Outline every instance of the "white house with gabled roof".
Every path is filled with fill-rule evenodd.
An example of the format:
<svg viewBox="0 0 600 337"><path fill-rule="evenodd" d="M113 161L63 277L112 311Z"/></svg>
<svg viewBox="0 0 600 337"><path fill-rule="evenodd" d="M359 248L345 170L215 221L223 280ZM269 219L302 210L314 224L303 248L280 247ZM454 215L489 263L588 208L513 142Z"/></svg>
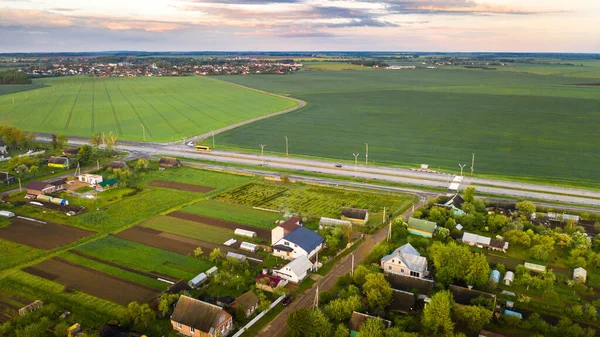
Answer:
<svg viewBox="0 0 600 337"><path fill-rule="evenodd" d="M429 274L426 258L421 256L419 253L409 242L393 251L390 255L385 256L381 259L380 264L384 271L384 273L388 273L399 274L421 278L427 277Z"/></svg>

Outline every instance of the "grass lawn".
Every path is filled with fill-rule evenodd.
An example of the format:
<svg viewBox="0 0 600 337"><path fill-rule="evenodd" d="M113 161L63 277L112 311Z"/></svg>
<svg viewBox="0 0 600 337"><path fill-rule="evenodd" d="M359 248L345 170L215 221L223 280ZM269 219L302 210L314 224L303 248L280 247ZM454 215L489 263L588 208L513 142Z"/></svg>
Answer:
<svg viewBox="0 0 600 337"><path fill-rule="evenodd" d="M191 184L215 188L215 190L203 195L208 196L216 194L233 187L241 185L249 182L253 179L251 177L236 175L188 167L181 167L174 170L167 170L163 171L155 170L144 174L143 178L143 182L147 183L153 180L163 180Z"/></svg>
<svg viewBox="0 0 600 337"><path fill-rule="evenodd" d="M220 227L212 226L191 221L165 216L160 216L144 221L140 226L146 227L183 236L200 240L221 244L234 237L233 230Z"/></svg>
<svg viewBox="0 0 600 337"><path fill-rule="evenodd" d="M540 75L508 71L469 71L458 69L331 71L307 71L276 77L266 75L230 76L225 80L276 93L286 93L310 103L307 107L294 112L260 121L217 135L216 144L247 149L256 149L258 144L267 144L266 150L285 154L285 136L289 137L289 152L294 155L308 155L343 160L354 160L352 153L360 153L359 162L364 162L365 143L369 143L369 161L373 163L416 167L420 164L429 164L430 168L459 172L458 163L471 163L471 153L475 153L475 173L519 177L554 179L557 183L580 184L590 182L598 187L600 159L595 153L600 137L595 131L599 123L600 88L573 84L599 81L584 74L597 73L599 67L588 67L591 73L584 73L586 67L577 67L582 77L577 77L577 73L551 73Z"/></svg>
<svg viewBox="0 0 600 337"><path fill-rule="evenodd" d="M47 253L45 251L16 243L11 241L0 239L0 270L7 269L18 265L27 261L29 261L41 256Z"/></svg>
<svg viewBox="0 0 600 337"><path fill-rule="evenodd" d="M204 201L201 201L192 205L184 207L182 210L188 212L220 219L247 225L270 229L275 227L275 221L281 219L280 214L272 212L257 210L247 206L233 204L211 200Z"/></svg>
<svg viewBox="0 0 600 337"><path fill-rule="evenodd" d="M397 212L404 209L413 202L414 197L400 194L388 194L354 190L297 184L278 185L267 183L253 183L228 192L221 195L219 199L228 202L237 203L286 212L293 212L304 216L325 217L339 217L342 207L351 207L367 209L372 213L382 213L384 206L388 213Z"/></svg>
<svg viewBox="0 0 600 337"><path fill-rule="evenodd" d="M260 93L204 77L171 77L105 78L72 76L34 80L35 85L43 84L44 88L0 95L0 123L15 126L28 131L65 134L73 136L89 137L94 132L113 132L119 134L121 140L143 141L144 137L141 125L144 125L146 141L165 141L180 140L184 137L197 135L245 120L290 108L296 105L294 101Z"/></svg>
<svg viewBox="0 0 600 337"><path fill-rule="evenodd" d="M124 270L108 265L74 254L67 252L64 253L60 256L65 259L86 267L101 271L130 281L148 286L161 291L168 289L168 284L148 277Z"/></svg>
<svg viewBox="0 0 600 337"><path fill-rule="evenodd" d="M188 280L211 267L210 262L189 256L182 255L118 238L109 236L89 243L76 248L87 254L101 258L121 265L148 272L152 271L165 274L174 277Z"/></svg>

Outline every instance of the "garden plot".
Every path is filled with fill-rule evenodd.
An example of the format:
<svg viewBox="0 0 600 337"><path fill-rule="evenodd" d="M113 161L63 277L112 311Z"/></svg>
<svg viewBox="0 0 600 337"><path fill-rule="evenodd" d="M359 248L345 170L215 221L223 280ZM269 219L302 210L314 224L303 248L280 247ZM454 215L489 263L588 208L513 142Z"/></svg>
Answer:
<svg viewBox="0 0 600 337"><path fill-rule="evenodd" d="M182 219L175 216L160 216L147 220L139 225L140 226L170 233L196 239L221 244L234 236L233 230L199 222L185 220L185 215ZM174 212L176 213L189 214L184 212Z"/></svg>
<svg viewBox="0 0 600 337"><path fill-rule="evenodd" d="M174 182L170 181L162 180L154 180L149 183L150 186L167 188L199 193L207 193L215 190L215 188L209 187L190 184Z"/></svg>
<svg viewBox="0 0 600 337"><path fill-rule="evenodd" d="M76 264L60 258L55 257L32 267L25 268L24 271L33 275L40 277L62 284L70 289L73 289L126 306L131 302L136 301L142 303L158 295L158 291L154 289L127 281L99 271L85 267Z"/></svg>
<svg viewBox="0 0 600 337"><path fill-rule="evenodd" d="M32 247L41 249L50 250L77 241L94 233L94 232L78 228L55 223L28 218L17 217L12 220L12 224L6 227L0 229L0 238L26 245Z"/></svg>
<svg viewBox="0 0 600 337"><path fill-rule="evenodd" d="M189 221L208 225L219 228L227 228L232 230L232 231L238 228L255 232L260 239L270 240L271 236L271 231L267 229L254 227L236 223L214 218L204 216L180 211L176 211L168 214L168 216L178 219L190 220ZM221 241L223 242L227 240Z"/></svg>
<svg viewBox="0 0 600 337"><path fill-rule="evenodd" d="M281 214L277 212L272 212L251 208L253 207L212 200L204 200L192 205L184 207L182 210L186 212L223 220L255 227L270 229L274 228L276 221L282 218Z"/></svg>

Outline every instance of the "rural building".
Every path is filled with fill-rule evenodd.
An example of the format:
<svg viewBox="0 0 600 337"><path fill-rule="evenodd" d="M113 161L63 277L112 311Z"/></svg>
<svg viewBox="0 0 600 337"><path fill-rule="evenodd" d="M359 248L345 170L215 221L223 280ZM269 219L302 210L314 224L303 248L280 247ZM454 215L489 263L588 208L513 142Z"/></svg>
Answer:
<svg viewBox="0 0 600 337"><path fill-rule="evenodd" d="M580 217L576 215L573 215L562 213L547 212L547 216L549 220L562 221L574 221L575 223L579 223Z"/></svg>
<svg viewBox="0 0 600 337"><path fill-rule="evenodd" d="M262 274L255 280L256 288L259 289L270 292L274 292L275 289L279 287L283 287L287 285L288 281L279 277L272 275Z"/></svg>
<svg viewBox="0 0 600 337"><path fill-rule="evenodd" d="M243 310L246 317L251 316L258 308L259 303L259 299L257 295L252 291L248 291L240 296L233 302L232 307L237 310Z"/></svg>
<svg viewBox="0 0 600 337"><path fill-rule="evenodd" d="M391 328L392 322L375 316L372 316L354 311L352 314L349 324L349 328L352 336L356 336L361 327L364 322L371 318L379 320L383 322L386 328Z"/></svg>
<svg viewBox="0 0 600 337"><path fill-rule="evenodd" d="M347 220L342 220L324 217L321 217L320 220L319 225L319 229L323 229L325 227L331 226L335 227L344 226L352 227L352 222L351 222Z"/></svg>
<svg viewBox="0 0 600 337"><path fill-rule="evenodd" d="M493 283L498 284L500 281L501 275L499 271L497 270L492 270L489 278Z"/></svg>
<svg viewBox="0 0 600 337"><path fill-rule="evenodd" d="M110 180L103 181L97 184L96 187L96 191L101 192L108 190L118 185L118 181L117 183L116 179L108 179Z"/></svg>
<svg viewBox="0 0 600 337"><path fill-rule="evenodd" d="M489 330L481 330L479 333L479 337L507 337L504 335L500 334L488 331Z"/></svg>
<svg viewBox="0 0 600 337"><path fill-rule="evenodd" d="M248 259L247 258L245 255L232 252L228 252L226 255L227 260L228 259L231 258L236 260L239 262L244 262Z"/></svg>
<svg viewBox="0 0 600 337"><path fill-rule="evenodd" d="M48 166L51 167L55 168L68 169L70 165L70 161L69 158L65 157L61 157L51 156L48 160Z"/></svg>
<svg viewBox="0 0 600 337"><path fill-rule="evenodd" d="M34 180L29 182L26 188L27 188L27 194L30 195L36 195L34 196L49 194L54 192L55 186L52 185L45 182L37 181Z"/></svg>
<svg viewBox="0 0 600 337"><path fill-rule="evenodd" d="M194 289L199 287L203 284L208 280L208 276L203 272L204 273L201 273L196 276L191 280L188 283L189 286Z"/></svg>
<svg viewBox="0 0 600 337"><path fill-rule="evenodd" d="M14 175L11 174L7 172L0 172L0 183L2 184L9 185L15 183L16 180Z"/></svg>
<svg viewBox="0 0 600 337"><path fill-rule="evenodd" d="M219 269L215 266L214 266L210 268L204 273L209 277L210 277L216 274L218 270Z"/></svg>
<svg viewBox="0 0 600 337"><path fill-rule="evenodd" d="M103 177L101 175L89 174L84 174L77 176L77 177L80 182L83 182L91 185L95 185L103 181Z"/></svg>
<svg viewBox="0 0 600 337"><path fill-rule="evenodd" d="M410 243L408 243L396 249L389 255L384 256L380 261L380 265L383 269L385 273L393 273L406 275L423 278L429 275L427 263L427 259L420 254Z"/></svg>
<svg viewBox="0 0 600 337"><path fill-rule="evenodd" d="M9 218L15 217L15 213L9 211L1 210L0 211L0 217L4 217Z"/></svg>
<svg viewBox="0 0 600 337"><path fill-rule="evenodd" d="M507 271L503 279L503 281L505 285L510 286L514 280L514 273L511 271Z"/></svg>
<svg viewBox="0 0 600 337"><path fill-rule="evenodd" d="M128 166L126 162L122 161L111 161L113 162L109 162L106 166L107 168L116 169L121 169L128 168Z"/></svg>
<svg viewBox="0 0 600 337"><path fill-rule="evenodd" d="M67 148L62 151L62 155L71 156L77 156L77 155L79 152L80 148Z"/></svg>
<svg viewBox="0 0 600 337"><path fill-rule="evenodd" d="M464 305L471 305L473 299L481 297L492 300L493 302L493 307L495 308L496 299L496 295L489 293L475 290L454 285L450 285L449 289L453 296L456 303Z"/></svg>
<svg viewBox="0 0 600 337"><path fill-rule="evenodd" d="M415 291L420 294L429 295L433 294L434 285L434 281L429 279L419 278L405 275L401 274L393 274L385 274L386 281L388 281L393 289L406 291L411 292Z"/></svg>
<svg viewBox="0 0 600 337"><path fill-rule="evenodd" d="M283 237L287 235L293 231L298 227L303 225L302 219L295 217L291 217L286 220L279 223L276 227L271 230L271 244L273 245L283 238Z"/></svg>
<svg viewBox="0 0 600 337"><path fill-rule="evenodd" d="M404 314L409 314L413 310L416 300L414 293L400 290L392 289L392 301L388 309L388 310L392 312L396 312Z"/></svg>
<svg viewBox="0 0 600 337"><path fill-rule="evenodd" d="M480 248L484 248L492 250L506 252L507 248L508 250L509 243L503 240L498 239L494 239L487 237L478 235L473 233L463 232L462 242L471 246L476 246Z"/></svg>
<svg viewBox="0 0 600 337"><path fill-rule="evenodd" d="M175 309L171 317L172 328L177 332L184 335L196 337L204 337L227 336L233 327L232 316L220 307L183 295L182 294L177 303Z"/></svg>
<svg viewBox="0 0 600 337"><path fill-rule="evenodd" d="M0 140L0 155L7 155L8 153L8 146L3 142L5 141Z"/></svg>
<svg viewBox="0 0 600 337"><path fill-rule="evenodd" d="M20 316L23 316L29 312L34 311L35 311L40 308L43 307L43 302L39 300L37 300L19 309L18 312Z"/></svg>
<svg viewBox="0 0 600 337"><path fill-rule="evenodd" d="M443 203L437 204L435 205L438 206L443 207L452 211L452 215L455 216L461 216L465 215L465 212L461 210L462 205L464 202L463 198L457 193L456 192L450 199Z"/></svg>
<svg viewBox="0 0 600 337"><path fill-rule="evenodd" d="M321 250L323 246L324 238L317 233L304 227L298 227L276 242L273 246L273 255L290 260L294 260L302 256L309 258L311 258Z"/></svg>
<svg viewBox="0 0 600 337"><path fill-rule="evenodd" d="M524 263L525 268L531 271L537 272L541 273L546 271L546 266L541 265L527 262Z"/></svg>
<svg viewBox="0 0 600 337"><path fill-rule="evenodd" d="M179 159L170 157L161 157L159 161L159 168L163 169L170 168L174 168L182 166L182 165Z"/></svg>
<svg viewBox="0 0 600 337"><path fill-rule="evenodd" d="M353 224L360 225L364 225L368 222L369 216L368 210L364 209L348 208L343 207L341 214L341 220L345 220L349 221Z"/></svg>
<svg viewBox="0 0 600 337"><path fill-rule="evenodd" d="M304 255L302 255L297 258L280 269L278 270L273 270L273 275L280 277L293 283L299 284L307 277L309 272L313 270L314 266L312 262Z"/></svg>
<svg viewBox="0 0 600 337"><path fill-rule="evenodd" d="M580 267L576 268L575 267L573 274L573 280L579 282L585 283L587 278L587 272L584 268Z"/></svg>
<svg viewBox="0 0 600 337"><path fill-rule="evenodd" d="M428 221L423 219L418 219L410 217L408 223L408 232L411 234L417 235L425 237L432 238L434 233L437 226L435 222Z"/></svg>

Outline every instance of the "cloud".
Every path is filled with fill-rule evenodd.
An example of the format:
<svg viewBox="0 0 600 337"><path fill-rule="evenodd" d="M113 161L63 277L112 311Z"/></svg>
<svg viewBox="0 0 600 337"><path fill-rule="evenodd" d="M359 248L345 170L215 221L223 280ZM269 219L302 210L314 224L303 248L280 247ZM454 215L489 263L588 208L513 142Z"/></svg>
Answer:
<svg viewBox="0 0 600 337"><path fill-rule="evenodd" d="M188 2L197 3L220 4L236 4L251 5L274 4L278 3L282 4L289 3L299 3L303 0L185 0Z"/></svg>
<svg viewBox="0 0 600 337"><path fill-rule="evenodd" d="M481 2L466 0L382 0L388 5L387 9L390 13L405 14L435 14L458 15L470 14L474 15L481 14L505 14L528 15L537 14L556 13L556 11L538 11L528 10L521 8L515 8L508 6L481 3ZM378 2L381 0L375 0Z"/></svg>
<svg viewBox="0 0 600 337"><path fill-rule="evenodd" d="M363 19L354 19L347 22L341 23L336 23L328 24L327 27L330 28L354 27L399 27L399 25L391 22L388 22L370 18Z"/></svg>

